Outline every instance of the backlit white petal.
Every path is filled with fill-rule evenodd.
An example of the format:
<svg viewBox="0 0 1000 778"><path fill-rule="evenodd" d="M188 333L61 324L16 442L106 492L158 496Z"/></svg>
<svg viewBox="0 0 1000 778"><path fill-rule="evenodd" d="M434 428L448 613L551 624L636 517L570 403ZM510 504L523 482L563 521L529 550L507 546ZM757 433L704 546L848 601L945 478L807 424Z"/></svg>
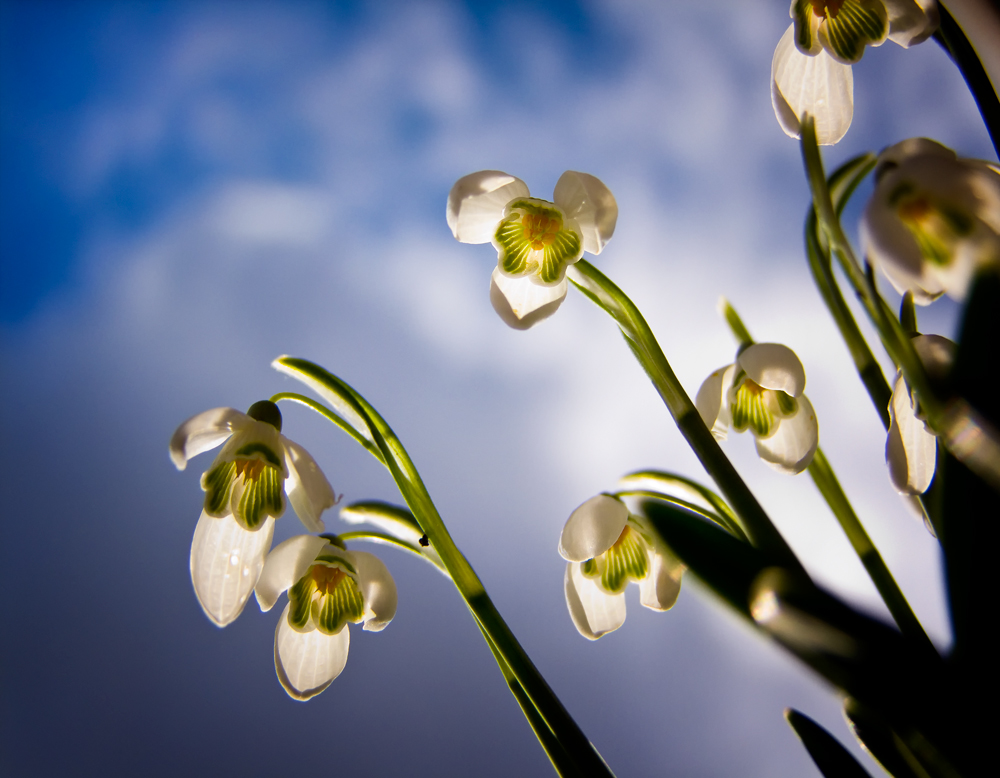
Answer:
<svg viewBox="0 0 1000 778"><path fill-rule="evenodd" d="M304 576L322 549L328 542L325 538L309 535L298 535L286 540L273 549L267 556L254 590L261 610L266 612L273 607L280 595Z"/></svg>
<svg viewBox="0 0 1000 778"><path fill-rule="evenodd" d="M949 339L938 335L927 334L914 337L911 342L926 371L931 378L942 379L946 376L954 360L957 349L957 344Z"/></svg>
<svg viewBox="0 0 1000 778"><path fill-rule="evenodd" d="M364 624L363 629L367 631L381 631L393 618L397 609L398 595L394 580L385 564L376 556L366 552L356 551L350 553L358 574L358 585L365 601Z"/></svg>
<svg viewBox="0 0 1000 778"><path fill-rule="evenodd" d="M290 605L286 605L275 630L274 653L275 668L280 683L288 694L295 699L305 701L325 690L345 667L349 651L349 631L346 625L339 633L331 636L314 629L308 632L298 632L289 626L287 616Z"/></svg>
<svg viewBox="0 0 1000 778"><path fill-rule="evenodd" d="M889 406L891 421L886 446L886 457L890 478L897 491L903 494L921 494L927 490L933 478L936 464L936 438L915 415L912 399L901 371L897 376Z"/></svg>
<svg viewBox="0 0 1000 778"><path fill-rule="evenodd" d="M813 408L805 395L797 397L798 409L795 415L781 420L777 430L767 439L755 438L758 455L767 463L781 472L788 474L797 474L808 468L818 444L818 423Z"/></svg>
<svg viewBox="0 0 1000 778"><path fill-rule="evenodd" d="M565 278L555 286L545 286L533 282L531 276L512 278L503 274L499 268L495 268L491 277L490 300L495 311L506 324L515 329L527 329L555 313L567 294L568 282Z"/></svg>
<svg viewBox="0 0 1000 778"><path fill-rule="evenodd" d="M935 0L884 0L888 14L889 28L888 38L905 48L921 43L934 33L939 23L939 15Z"/></svg>
<svg viewBox="0 0 1000 778"><path fill-rule="evenodd" d="M265 556L271 544L274 522L272 517L267 517L256 531L245 530L231 515L220 518L213 518L202 512L194 533L190 556L190 569L192 581L197 598L207 616L220 627L224 627L239 616L262 571Z"/></svg>
<svg viewBox="0 0 1000 778"><path fill-rule="evenodd" d="M731 414L726 397L731 386L735 370L734 364L714 371L703 383L696 396L696 406L703 420L716 439L721 441L726 439L731 422Z"/></svg>
<svg viewBox="0 0 1000 778"><path fill-rule="evenodd" d="M604 493L589 499L574 510L565 525L561 535L558 549L561 556L571 562L582 562L602 554L618 540L628 520L628 508L619 500Z"/></svg>
<svg viewBox="0 0 1000 778"><path fill-rule="evenodd" d="M683 565L670 554L664 550L659 550L651 555L651 563L648 575L639 582L641 604L650 609L661 611L670 609L675 603L680 592L681 580L684 569Z"/></svg>
<svg viewBox="0 0 1000 778"><path fill-rule="evenodd" d="M605 184L592 175L574 171L565 171L557 183L554 192L554 203L562 208L567 217L574 219L578 222L585 252L599 254L614 232L618 214L618 208L615 198Z"/></svg>
<svg viewBox="0 0 1000 778"><path fill-rule="evenodd" d="M567 604L571 617L580 634L590 640L595 640L621 626L626 616L624 592L617 594L608 594L594 581L583 576L578 563L569 562L566 569L564 585Z"/></svg>
<svg viewBox="0 0 1000 778"><path fill-rule="evenodd" d="M912 234L885 201L880 185L865 208L859 229L862 250L868 261L880 269L893 286L900 294L911 291L917 304L927 305L945 292L941 282L930 274L919 247Z"/></svg>
<svg viewBox="0 0 1000 778"><path fill-rule="evenodd" d="M794 26L789 26L777 45L772 62L771 79L772 103L777 120L786 134L794 138L801 137L801 115L808 113L815 117L817 140L820 145L831 145L837 143L849 129L853 116L853 75L851 66L835 61L824 49L814 56L803 55L796 47L794 40Z"/></svg>
<svg viewBox="0 0 1000 778"><path fill-rule="evenodd" d="M285 454L285 461L288 471L288 478L285 485L287 496L300 520L309 531L318 533L324 531L324 524L321 517L322 512L334 506L336 502L336 496L331 486L313 458L303 447L281 435L281 441Z"/></svg>
<svg viewBox="0 0 1000 778"><path fill-rule="evenodd" d="M805 386L805 373L801 362L792 350L784 345L772 343L761 343L750 346L739 355L737 362L749 378L765 389L780 390L794 397L800 396Z"/></svg>
<svg viewBox="0 0 1000 778"><path fill-rule="evenodd" d="M169 448L172 461L179 470L184 470L188 460L219 445L234 432L234 427L251 420L249 416L234 409L222 407L203 412L189 419L178 427L171 439Z"/></svg>
<svg viewBox="0 0 1000 778"><path fill-rule="evenodd" d="M449 193L446 216L448 225L456 239L461 242L477 244L490 242L507 204L516 197L529 197L529 189L523 181L500 171L487 170L470 174L459 179Z"/></svg>

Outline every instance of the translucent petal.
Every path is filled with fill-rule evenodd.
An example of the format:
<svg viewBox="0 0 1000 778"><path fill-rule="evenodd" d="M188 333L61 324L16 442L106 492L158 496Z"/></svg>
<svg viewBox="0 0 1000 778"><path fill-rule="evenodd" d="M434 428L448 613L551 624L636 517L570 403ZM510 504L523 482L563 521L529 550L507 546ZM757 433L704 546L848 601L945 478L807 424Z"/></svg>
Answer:
<svg viewBox="0 0 1000 778"><path fill-rule="evenodd" d="M891 421L886 444L886 457L890 478L897 491L903 494L921 494L927 490L933 478L936 464L936 438L916 416L908 386L900 371L897 377L889 406Z"/></svg>
<svg viewBox="0 0 1000 778"><path fill-rule="evenodd" d="M618 539L626 525L629 513L627 507L619 500L604 493L589 499L574 510L565 525L561 535L558 549L561 556L571 562L582 562L598 556L608 550Z"/></svg>
<svg viewBox="0 0 1000 778"><path fill-rule="evenodd" d="M933 378L942 379L946 376L954 360L957 349L957 344L947 338L936 335L919 335L910 340L927 373Z"/></svg>
<svg viewBox="0 0 1000 778"><path fill-rule="evenodd" d="M448 225L456 239L464 243L489 243L507 205L514 198L529 196L529 189L523 181L500 171L487 170L470 174L458 180L449 193L446 216Z"/></svg>
<svg viewBox="0 0 1000 778"><path fill-rule="evenodd" d="M310 535L298 535L286 540L273 549L267 556L255 588L255 593L261 610L266 612L272 608L281 594L304 576L328 541L323 538Z"/></svg>
<svg viewBox="0 0 1000 778"><path fill-rule="evenodd" d="M696 396L696 406L704 422L717 440L726 440L731 422L731 417L727 398L732 382L735 371L735 365L730 365L715 371L703 382Z"/></svg>
<svg viewBox="0 0 1000 778"><path fill-rule="evenodd" d="M554 192L554 202L563 209L567 216L578 221L585 251L598 255L613 235L618 215L618 209L616 201L609 189L597 178L589 174L566 170L557 183Z"/></svg>
<svg viewBox="0 0 1000 778"><path fill-rule="evenodd" d="M824 50L813 56L804 55L795 47L794 28L790 26L777 45L772 62L771 79L772 104L779 124L787 135L794 138L800 137L802 115L807 112L815 117L817 140L820 145L831 145L837 143L849 129L853 116L853 74L850 66L837 62Z"/></svg>
<svg viewBox="0 0 1000 778"><path fill-rule="evenodd" d="M755 438L758 455L767 463L781 472L789 474L797 474L808 468L818 444L818 423L813 408L805 395L801 395L798 399L798 411L792 416L782 420L777 430L768 439Z"/></svg>
<svg viewBox="0 0 1000 778"><path fill-rule="evenodd" d="M318 630L300 633L289 626L287 617L288 605L280 617L275 633L274 650L275 668L279 681L287 693L295 699L305 701L325 690L345 667L349 650L349 630L346 626L336 635L326 635Z"/></svg>
<svg viewBox="0 0 1000 778"><path fill-rule="evenodd" d="M798 49L802 54L810 56L818 55L823 49L818 34L820 19L815 14L811 3L807 0L791 0L790 15L793 20L794 33L793 34L795 43Z"/></svg>
<svg viewBox="0 0 1000 778"><path fill-rule="evenodd" d="M761 343L750 346L739 355L737 362L750 379L765 389L780 390L794 397L798 397L805 388L805 373L801 362L792 350L785 345L770 343Z"/></svg>
<svg viewBox="0 0 1000 778"><path fill-rule="evenodd" d="M325 529L321 516L322 512L336 504L336 496L330 484L310 454L301 446L281 435L281 441L285 454L285 461L289 475L285 485L288 498L304 526L311 532L321 532Z"/></svg>
<svg viewBox="0 0 1000 778"><path fill-rule="evenodd" d="M577 631L588 640L596 640L603 635L613 632L625 623L625 593L608 594L593 580L584 576L576 562L568 562L566 566L565 588L566 592L566 605Z"/></svg>
<svg viewBox="0 0 1000 778"><path fill-rule="evenodd" d="M376 556L366 552L356 551L351 554L357 570L359 588L364 598L365 609L363 629L367 631L381 631L393 618L397 609L398 595L394 580L385 564Z"/></svg>
<svg viewBox="0 0 1000 778"><path fill-rule="evenodd" d="M169 448L172 461L179 470L184 470L188 460L199 454L216 447L233 434L234 429L244 423L252 420L245 414L231 408L220 407L203 412L189 419L178 427L171 439Z"/></svg>
<svg viewBox="0 0 1000 778"><path fill-rule="evenodd" d="M274 518L267 518L257 531L249 531L241 527L232 516L213 518L203 512L196 527L190 552L190 570L195 593L206 615L220 627L224 627L238 617L258 580L272 539L274 524Z"/></svg>
<svg viewBox="0 0 1000 778"><path fill-rule="evenodd" d="M935 0L884 0L889 22L889 39L905 48L921 43L933 34L939 25L939 15Z"/></svg>
<svg viewBox="0 0 1000 778"><path fill-rule="evenodd" d="M649 574L639 582L641 604L653 610L664 611L669 609L675 604L681 588L681 580L684 569L683 565L664 549L655 551L651 556L651 564Z"/></svg>
<svg viewBox="0 0 1000 778"><path fill-rule="evenodd" d="M562 282L554 286L546 286L534 283L530 277L511 278L503 274L499 268L495 268L491 278L490 300L494 309L506 324L515 329L527 329L553 314L564 301L568 288L568 283L564 277Z"/></svg>

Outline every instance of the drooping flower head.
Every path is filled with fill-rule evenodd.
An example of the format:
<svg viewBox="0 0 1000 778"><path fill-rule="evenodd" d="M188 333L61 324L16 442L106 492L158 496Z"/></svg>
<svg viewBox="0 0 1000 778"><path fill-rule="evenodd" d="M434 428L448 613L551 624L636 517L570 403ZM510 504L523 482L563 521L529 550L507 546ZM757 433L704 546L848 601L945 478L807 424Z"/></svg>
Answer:
<svg viewBox="0 0 1000 778"><path fill-rule="evenodd" d="M754 436L758 455L775 469L790 474L797 474L807 468L818 445L818 425L812 405L803 393L805 382L804 368L792 350L780 344L762 343L749 346L738 355L736 362L713 372L702 384L696 397L696 406L705 423L717 439L726 440L730 426L738 432L750 430Z"/></svg>
<svg viewBox="0 0 1000 778"><path fill-rule="evenodd" d="M553 314L567 294L566 268L580 259L585 251L598 255L613 233L617 217L617 205L612 194L600 180L586 173L567 171L560 178L555 188L553 202L531 197L524 181L499 171L480 171L459 179L449 194L446 218L454 237L461 242L474 244L492 242L498 253L497 267L492 273L490 297L494 309L510 327L525 329Z"/></svg>
<svg viewBox="0 0 1000 778"><path fill-rule="evenodd" d="M178 428L170 442L170 456L180 471L191 458L226 442L208 470L202 475L201 484L205 493L204 506L193 537L190 561L192 580L200 605L211 620L221 627L231 623L240 613L256 583L272 540L274 521L284 513L287 497L304 525L313 531L323 531L322 512L337 503L332 487L307 451L281 434L281 414L274 402L264 401L253 404L246 414L231 408L215 408L192 417Z"/></svg>
<svg viewBox="0 0 1000 778"><path fill-rule="evenodd" d="M363 630L380 631L393 619L397 605L397 591L393 578L381 560L370 553L346 550L339 542L316 536L300 535L283 542L269 554L256 586L256 596L262 611L270 611L284 590L288 592L288 601L275 630L274 657L277 676L285 691L295 699L306 700L322 692L340 673L346 664L349 648L349 623L363 623Z"/></svg>
<svg viewBox="0 0 1000 778"><path fill-rule="evenodd" d="M630 581L639 584L642 605L660 611L669 609L676 602L684 568L640 517L632 515L621 499L602 493L590 499L574 510L564 526L559 545L559 553L567 562L564 584L568 608L572 619L581 635L592 640L617 629L625 620L625 589Z"/></svg>
<svg viewBox="0 0 1000 778"><path fill-rule="evenodd" d="M878 266L899 292L912 291L916 303L926 305L944 293L956 299L963 299L975 273L986 268L1000 268L1000 173L985 162L957 157L954 151L926 138L913 138L891 146L880 154L876 172L876 188L864 212L861 227L862 246L869 260Z"/></svg>

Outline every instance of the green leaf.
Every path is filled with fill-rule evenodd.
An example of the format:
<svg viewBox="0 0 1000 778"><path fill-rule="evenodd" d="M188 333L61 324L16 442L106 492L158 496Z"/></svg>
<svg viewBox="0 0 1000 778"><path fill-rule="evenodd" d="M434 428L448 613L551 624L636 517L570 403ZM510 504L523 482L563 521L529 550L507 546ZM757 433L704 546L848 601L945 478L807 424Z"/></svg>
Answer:
<svg viewBox="0 0 1000 778"><path fill-rule="evenodd" d="M818 768L825 778L870 778L869 774L834 736L813 720L796 710L789 708L784 712L786 720L801 740Z"/></svg>
<svg viewBox="0 0 1000 778"><path fill-rule="evenodd" d="M872 758L876 760L885 771L896 778L928 778L929 774L919 763L914 755L885 722L885 721L852 698L846 698L844 705L844 713L855 736Z"/></svg>

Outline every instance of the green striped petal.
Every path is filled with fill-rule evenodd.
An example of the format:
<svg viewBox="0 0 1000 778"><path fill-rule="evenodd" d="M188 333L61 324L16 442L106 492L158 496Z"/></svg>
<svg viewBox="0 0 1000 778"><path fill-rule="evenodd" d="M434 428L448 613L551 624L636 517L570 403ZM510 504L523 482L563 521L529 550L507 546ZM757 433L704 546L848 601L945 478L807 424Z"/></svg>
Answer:
<svg viewBox="0 0 1000 778"><path fill-rule="evenodd" d="M505 274L512 276L536 275L543 284L555 284L562 281L567 265L577 261L583 254L582 238L558 207L549 202L532 198L520 198L509 204L505 210L505 216L497 228L492 242L498 251L498 265Z"/></svg>
<svg viewBox="0 0 1000 778"><path fill-rule="evenodd" d="M288 590L289 605L287 613L287 618L290 625L298 631L305 631L308 625L311 612L313 596L317 589L316 582L312 576L311 570Z"/></svg>
<svg viewBox="0 0 1000 778"><path fill-rule="evenodd" d="M593 578L600 577L600 585L608 593L619 593L624 590L630 580L642 580L650 572L646 545L640 534L632 526L626 526L617 541L605 552L595 559L582 563L581 570L584 576Z"/></svg>
<svg viewBox="0 0 1000 778"><path fill-rule="evenodd" d="M267 516L280 517L284 510L284 479L281 472L277 467L260 464L260 460L238 460L236 464L238 475L234 485L232 505L232 512L237 521L248 529L253 530L260 526Z"/></svg>
<svg viewBox="0 0 1000 778"><path fill-rule="evenodd" d="M796 46L802 53L815 56L823 47L816 34L819 19L814 11L814 6L811 0L794 0L791 7L790 14L794 21L794 33Z"/></svg>
<svg viewBox="0 0 1000 778"><path fill-rule="evenodd" d="M748 378L744 378L735 392L731 405L732 425L737 431L742 432L750 428L756 436L765 438L770 435L776 425L777 421L769 408L765 396L766 391Z"/></svg>
<svg viewBox="0 0 1000 778"><path fill-rule="evenodd" d="M201 487L206 493L204 504L204 510L210 516L217 518L222 518L230 513L229 506L236 467L235 462L217 462L217 464L201 476Z"/></svg>
<svg viewBox="0 0 1000 778"><path fill-rule="evenodd" d="M952 261L959 243L976 229L973 217L957 208L944 203L938 203L932 198L918 191L912 183L903 181L889 193L888 204L895 209L900 220L914 238L923 257L929 262L939 267L948 266Z"/></svg>
<svg viewBox="0 0 1000 778"><path fill-rule="evenodd" d="M888 33L888 19L886 10L882 0L844 0L838 10L834 10L835 2L825 2L825 17L819 28L818 34L824 48L836 59L846 64L851 64L860 60L867 45L880 45L885 39Z"/></svg>
<svg viewBox="0 0 1000 778"><path fill-rule="evenodd" d="M312 615L318 629L326 635L336 635L347 623L358 623L362 621L364 613L364 599L355 580L351 577L334 568L324 568L334 571L335 583L329 586L327 591L314 600L312 604Z"/></svg>

